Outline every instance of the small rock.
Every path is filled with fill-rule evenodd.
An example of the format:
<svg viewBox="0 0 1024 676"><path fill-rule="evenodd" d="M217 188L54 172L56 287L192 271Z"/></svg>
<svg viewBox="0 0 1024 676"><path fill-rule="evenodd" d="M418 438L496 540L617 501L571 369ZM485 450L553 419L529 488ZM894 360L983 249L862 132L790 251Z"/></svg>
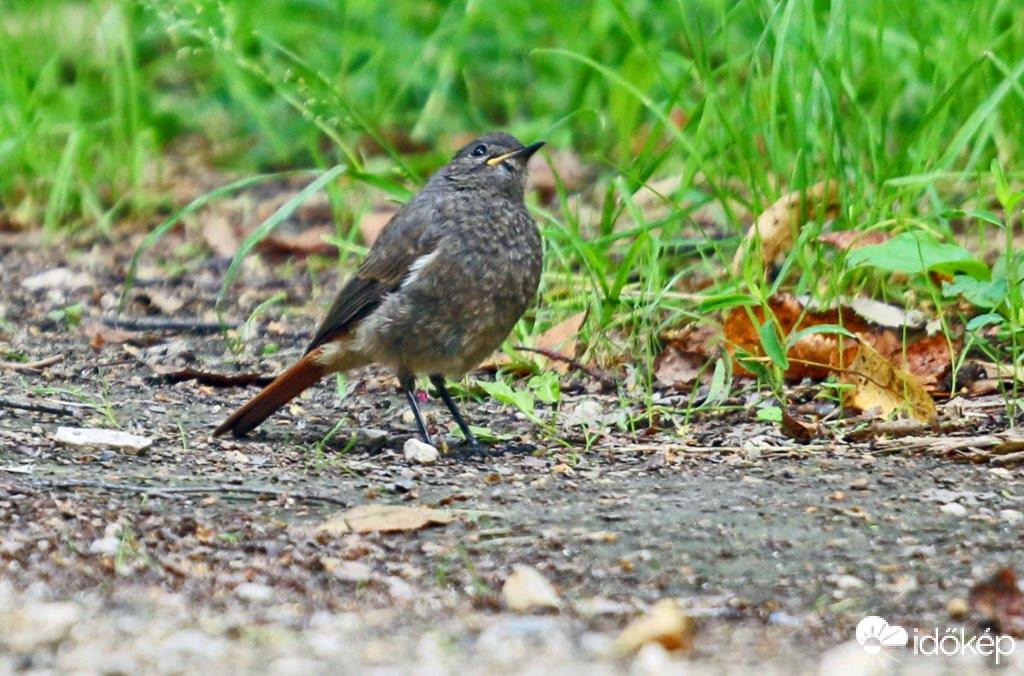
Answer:
<svg viewBox="0 0 1024 676"><path fill-rule="evenodd" d="M855 576L847 575L838 575L834 581L838 589L843 590L849 590L859 588L864 586L864 582Z"/></svg>
<svg viewBox="0 0 1024 676"><path fill-rule="evenodd" d="M518 564L514 566L513 572L506 580L502 588L502 596L507 607L514 611L525 611L540 608L559 608L561 603L557 593L548 580L533 566Z"/></svg>
<svg viewBox="0 0 1024 676"><path fill-rule="evenodd" d="M853 490L867 490L869 487L869 481L866 477L862 477L851 481L849 487Z"/></svg>
<svg viewBox="0 0 1024 676"><path fill-rule="evenodd" d="M1020 511L1012 509L1004 509L999 512L999 516L1000 520L1012 525L1018 524L1024 521L1024 514Z"/></svg>
<svg viewBox="0 0 1024 676"><path fill-rule="evenodd" d="M91 554L98 554L106 556L112 556L116 555L120 547L120 539L116 537L105 537L94 540L88 549Z"/></svg>
<svg viewBox="0 0 1024 676"><path fill-rule="evenodd" d="M241 598L251 601L268 601L272 599L274 595L274 589L264 584L244 582L234 588L234 593Z"/></svg>
<svg viewBox="0 0 1024 676"><path fill-rule="evenodd" d="M434 464L437 460L439 456L438 449L415 438L411 438L405 442L403 449L404 456L407 461L419 464L426 465Z"/></svg>
<svg viewBox="0 0 1024 676"><path fill-rule="evenodd" d="M333 577L346 582L359 583L370 581L372 573L370 568L367 564L356 561L340 561L330 571Z"/></svg>
<svg viewBox="0 0 1024 676"><path fill-rule="evenodd" d="M386 443L388 439L388 434L385 430L374 428L360 428L356 434L358 445L367 446L373 451Z"/></svg>
<svg viewBox="0 0 1024 676"><path fill-rule="evenodd" d="M151 438L140 436L117 430L98 428L77 428L60 426L53 438L56 443L78 448L112 448L129 455L138 455L150 447L154 443Z"/></svg>
<svg viewBox="0 0 1024 676"><path fill-rule="evenodd" d="M26 605L4 613L0 618L0 646L5 646L14 653L24 653L31 652L43 647L59 643L67 636L73 626L79 622L82 616L81 606L71 602L41 602Z"/></svg>
<svg viewBox="0 0 1024 676"><path fill-rule="evenodd" d="M76 273L65 267L57 267L22 280L21 285L24 289L31 291L46 289L59 289L72 290L90 287L95 285L95 279L87 273Z"/></svg>
<svg viewBox="0 0 1024 676"><path fill-rule="evenodd" d="M955 620L961 620L968 616L969 610L968 602L962 598L955 598L950 600L947 606L947 611L950 617Z"/></svg>
<svg viewBox="0 0 1024 676"><path fill-rule="evenodd" d="M952 502L941 505L940 512L947 515L955 517L963 517L967 515L967 509L961 504L955 502Z"/></svg>
<svg viewBox="0 0 1024 676"><path fill-rule="evenodd" d="M623 654L637 651L648 643L658 643L667 650L676 650L687 651L692 648L695 625L693 619L684 613L674 599L663 599L654 605L648 613L633 620L626 626L617 638L613 647L614 651Z"/></svg>

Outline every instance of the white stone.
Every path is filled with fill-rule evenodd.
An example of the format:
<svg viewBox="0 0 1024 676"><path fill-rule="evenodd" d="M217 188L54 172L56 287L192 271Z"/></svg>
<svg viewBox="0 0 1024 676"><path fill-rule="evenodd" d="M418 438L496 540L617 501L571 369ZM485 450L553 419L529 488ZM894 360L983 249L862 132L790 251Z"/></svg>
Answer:
<svg viewBox="0 0 1024 676"><path fill-rule="evenodd" d="M94 540L91 544L89 550L90 554L98 554L106 556L114 556L118 551L120 547L120 542L119 538L113 537L105 537Z"/></svg>
<svg viewBox="0 0 1024 676"><path fill-rule="evenodd" d="M90 287L95 284L94 278L87 273L76 273L66 267L57 267L22 280L21 285L24 289L31 291L43 289L77 289Z"/></svg>
<svg viewBox="0 0 1024 676"><path fill-rule="evenodd" d="M405 442L403 449L405 459L410 462L425 465L433 464L438 460L439 454L438 449L415 438L411 438Z"/></svg>
<svg viewBox="0 0 1024 676"><path fill-rule="evenodd" d="M1012 509L1004 509L999 512L999 516L1001 520L1009 524L1014 525L1024 521L1024 514L1020 511Z"/></svg>
<svg viewBox="0 0 1024 676"><path fill-rule="evenodd" d="M245 582L235 587L234 591L235 595L246 600L253 601L268 601L272 599L274 595L274 589L266 585L257 583Z"/></svg>
<svg viewBox="0 0 1024 676"><path fill-rule="evenodd" d="M502 589L502 595L506 605L510 609L516 611L525 611L540 608L558 608L561 604L558 594L550 583L536 568L527 565L517 564L514 568L513 572L506 580Z"/></svg>
<svg viewBox="0 0 1024 676"><path fill-rule="evenodd" d="M0 646L5 646L11 651L17 653L30 652L42 647L59 643L67 636L73 626L79 622L82 616L82 609L78 604L70 602L36 602L0 614Z"/></svg>
<svg viewBox="0 0 1024 676"><path fill-rule="evenodd" d="M955 517L963 517L967 515L967 509L961 504L955 502L951 502L942 505L939 510L944 514Z"/></svg>
<svg viewBox="0 0 1024 676"><path fill-rule="evenodd" d="M78 428L61 426L53 437L56 443L78 448L99 448L114 449L130 455L138 455L150 447L154 443L151 438L136 435L121 431L101 428Z"/></svg>

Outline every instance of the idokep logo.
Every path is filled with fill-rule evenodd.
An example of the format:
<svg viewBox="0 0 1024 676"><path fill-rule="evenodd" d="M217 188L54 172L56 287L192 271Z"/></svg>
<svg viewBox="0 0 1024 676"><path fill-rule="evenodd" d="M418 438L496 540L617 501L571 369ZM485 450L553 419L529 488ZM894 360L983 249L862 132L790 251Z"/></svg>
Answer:
<svg viewBox="0 0 1024 676"><path fill-rule="evenodd" d="M896 625L890 625L884 618L877 616L867 616L858 623L856 630L856 638L868 654L873 655L879 654L883 647L899 647L906 646L909 640L908 634L904 628Z"/></svg>
<svg viewBox="0 0 1024 676"><path fill-rule="evenodd" d="M929 633L914 629L912 641L906 630L901 626L889 624L884 618L877 616L867 616L858 623L856 630L856 639L869 655L879 655L884 647L905 647L910 645L915 655L939 655L950 657L957 655L971 654L989 658L994 657L997 667L1002 657L1014 654L1016 645L1014 637L1006 635L992 635L987 628L981 635L968 635L964 629L948 628L942 633L938 628Z"/></svg>

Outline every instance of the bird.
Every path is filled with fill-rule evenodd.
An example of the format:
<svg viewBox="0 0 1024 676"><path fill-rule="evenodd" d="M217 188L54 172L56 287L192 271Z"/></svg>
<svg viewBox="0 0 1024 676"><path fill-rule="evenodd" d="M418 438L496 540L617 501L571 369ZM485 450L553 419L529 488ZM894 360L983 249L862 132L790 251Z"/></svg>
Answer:
<svg viewBox="0 0 1024 676"><path fill-rule="evenodd" d="M505 132L490 132L475 139L458 150L447 164L435 172L412 199L399 208L377 237L360 265L339 291L301 358L213 430L214 437L230 431L237 438L245 435L323 377L373 363L384 364L393 371L411 409L420 439L432 445L414 389L417 376L425 375L453 417L470 449L481 448L446 386L446 378L457 381L498 348L527 309L535 302L543 265L543 249L541 235L524 202L528 160L544 145L543 141L527 145Z"/></svg>

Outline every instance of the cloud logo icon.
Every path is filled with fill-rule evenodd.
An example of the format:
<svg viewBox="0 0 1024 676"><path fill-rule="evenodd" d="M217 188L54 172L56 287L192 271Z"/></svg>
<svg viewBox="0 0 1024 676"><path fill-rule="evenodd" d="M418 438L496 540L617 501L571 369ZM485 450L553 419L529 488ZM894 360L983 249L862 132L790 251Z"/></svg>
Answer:
<svg viewBox="0 0 1024 676"><path fill-rule="evenodd" d="M904 628L896 625L890 625L884 618L877 616L867 616L858 623L856 630L856 638L868 654L877 655L883 647L891 647L906 646L909 640L908 634Z"/></svg>

